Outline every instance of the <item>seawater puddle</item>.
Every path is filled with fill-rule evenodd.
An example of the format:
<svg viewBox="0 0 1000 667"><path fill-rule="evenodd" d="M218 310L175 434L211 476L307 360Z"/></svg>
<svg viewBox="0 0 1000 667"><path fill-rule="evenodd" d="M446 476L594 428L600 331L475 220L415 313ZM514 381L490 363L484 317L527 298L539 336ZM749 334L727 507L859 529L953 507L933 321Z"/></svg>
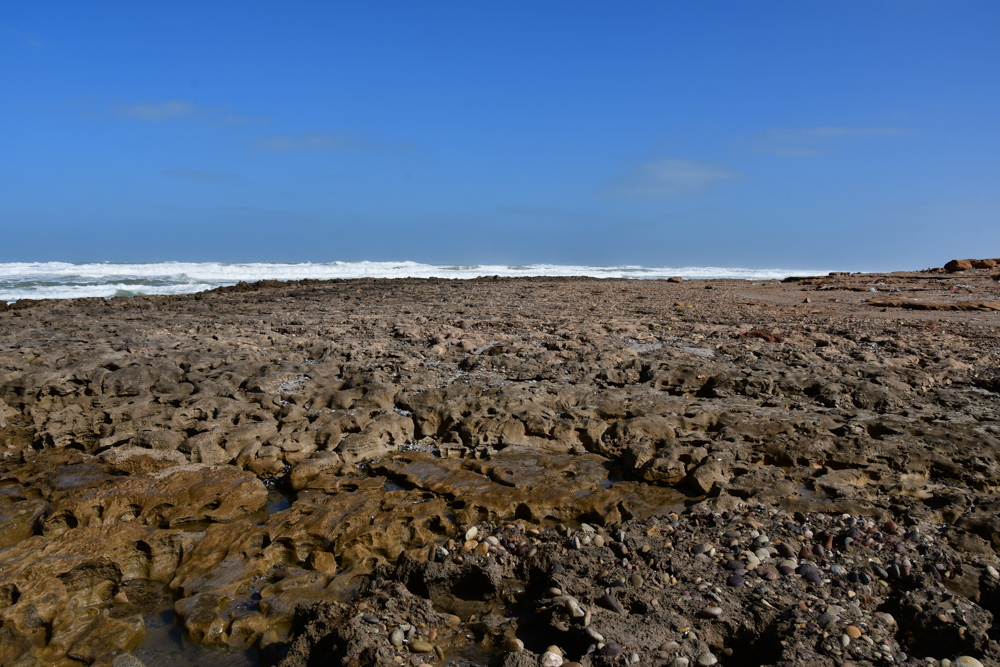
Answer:
<svg viewBox="0 0 1000 667"><path fill-rule="evenodd" d="M182 628L175 623L170 592L165 587L150 583L136 581L132 586L142 589L162 589L157 591L162 600L156 606L161 607L144 615L145 633L142 645L132 653L149 667L261 667L262 663L257 650L253 647L241 650L191 642L185 636ZM268 494L265 507L252 516L265 520L270 516L290 508L294 501L293 497L278 490L271 489ZM196 522L177 527L189 531L205 530L211 522ZM170 608L163 609L163 600L169 600ZM151 598L156 596L144 591Z"/></svg>
<svg viewBox="0 0 1000 667"><path fill-rule="evenodd" d="M144 616L145 626L145 636L142 645L133 651L133 655L143 661L147 667L261 667L262 664L255 649L237 650L192 643L185 639L182 628L174 623L173 612L169 610Z"/></svg>
<svg viewBox="0 0 1000 667"><path fill-rule="evenodd" d="M268 494L266 506L267 514L272 515L290 508L294 499L288 495L276 490L271 490Z"/></svg>

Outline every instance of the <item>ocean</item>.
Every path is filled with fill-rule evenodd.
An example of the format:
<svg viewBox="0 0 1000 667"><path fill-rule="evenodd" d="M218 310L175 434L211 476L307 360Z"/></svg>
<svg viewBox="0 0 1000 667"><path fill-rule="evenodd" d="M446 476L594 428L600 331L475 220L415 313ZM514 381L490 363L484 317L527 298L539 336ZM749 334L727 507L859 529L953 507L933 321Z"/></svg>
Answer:
<svg viewBox="0 0 1000 667"><path fill-rule="evenodd" d="M10 302L20 299L63 299L67 298L186 294L234 284L240 281L275 280L376 278L436 278L467 279L493 275L519 277L538 276L583 276L599 278L663 279L678 275L686 279L736 279L757 280L780 279L793 275L822 275L828 272L808 269L756 269L709 267L582 266L547 264L515 265L438 265L413 262L360 262L297 263L196 263L174 262L146 263L74 263L52 262L26 263L0 263L0 299Z"/></svg>

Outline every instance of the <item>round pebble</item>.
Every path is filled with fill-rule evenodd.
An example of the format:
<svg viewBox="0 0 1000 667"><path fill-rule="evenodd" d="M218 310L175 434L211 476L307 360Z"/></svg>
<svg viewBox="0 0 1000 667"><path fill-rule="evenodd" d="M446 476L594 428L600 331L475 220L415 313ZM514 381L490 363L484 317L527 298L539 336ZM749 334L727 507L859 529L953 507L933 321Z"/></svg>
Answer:
<svg viewBox="0 0 1000 667"><path fill-rule="evenodd" d="M984 667L982 662L975 658L970 656L959 656L953 663L954 667Z"/></svg>
<svg viewBox="0 0 1000 667"><path fill-rule="evenodd" d="M715 606L703 608L698 614L703 618L717 618L721 616L723 611L721 607Z"/></svg>
<svg viewBox="0 0 1000 667"><path fill-rule="evenodd" d="M410 651L418 653L428 653L434 651L434 646L428 642L417 639L410 642L409 647Z"/></svg>
<svg viewBox="0 0 1000 667"><path fill-rule="evenodd" d="M742 576L736 575L728 577L726 581L727 586L734 587L741 587L745 585L746 581Z"/></svg>
<svg viewBox="0 0 1000 667"><path fill-rule="evenodd" d="M845 629L845 633L852 639L856 639L861 638L862 632L857 626L853 625L848 625Z"/></svg>
<svg viewBox="0 0 1000 667"><path fill-rule="evenodd" d="M540 663L541 667L562 667L563 661L562 656L547 650L542 656Z"/></svg>
<svg viewBox="0 0 1000 667"><path fill-rule="evenodd" d="M622 651L621 646L616 643L610 643L599 649L598 653L603 656L610 657L616 657L620 655Z"/></svg>
<svg viewBox="0 0 1000 667"><path fill-rule="evenodd" d="M712 550L712 546L707 543L700 543L691 548L691 552L697 555L700 554L706 553Z"/></svg>
<svg viewBox="0 0 1000 667"><path fill-rule="evenodd" d="M697 657L696 664L700 667L709 667L718 663L718 659L710 652L705 652Z"/></svg>
<svg viewBox="0 0 1000 667"><path fill-rule="evenodd" d="M677 656L670 664L671 667L689 667L690 662L688 658L683 656Z"/></svg>

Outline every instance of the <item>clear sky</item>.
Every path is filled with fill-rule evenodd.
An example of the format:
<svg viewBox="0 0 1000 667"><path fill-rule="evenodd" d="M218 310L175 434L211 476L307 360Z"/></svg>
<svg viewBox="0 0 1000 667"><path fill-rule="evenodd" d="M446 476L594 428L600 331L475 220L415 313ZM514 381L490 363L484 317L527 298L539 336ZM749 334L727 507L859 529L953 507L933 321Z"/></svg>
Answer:
<svg viewBox="0 0 1000 667"><path fill-rule="evenodd" d="M409 260L434 263L559 263L831 268L886 270L939 266L952 257L1000 257L1000 1L984 1L702 2L426 2L7 2L0 13L0 261L276 261Z"/></svg>

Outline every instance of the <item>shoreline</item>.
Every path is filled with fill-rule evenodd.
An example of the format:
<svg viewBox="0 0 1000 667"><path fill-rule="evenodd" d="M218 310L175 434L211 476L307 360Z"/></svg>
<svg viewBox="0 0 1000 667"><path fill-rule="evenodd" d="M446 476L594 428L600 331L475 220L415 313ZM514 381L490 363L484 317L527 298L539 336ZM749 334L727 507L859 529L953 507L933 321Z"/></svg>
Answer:
<svg viewBox="0 0 1000 667"><path fill-rule="evenodd" d="M637 656L640 664L694 664L707 654L723 665L874 665L891 658L1000 660L991 618L1000 611L999 501L1000 284L993 268L949 273L836 274L779 281L720 279L683 281L553 277L312 280L235 285L188 295L33 301L0 309L0 569L0 619L10 634L0 642L0 661L75 659L104 665L115 652L140 650L145 615L168 608L191 639L215 646L257 647L264 663L298 667L331 650L352 665L387 661L517 666L555 663L553 645L571 662L597 667ZM288 499L263 514L272 488Z"/></svg>

